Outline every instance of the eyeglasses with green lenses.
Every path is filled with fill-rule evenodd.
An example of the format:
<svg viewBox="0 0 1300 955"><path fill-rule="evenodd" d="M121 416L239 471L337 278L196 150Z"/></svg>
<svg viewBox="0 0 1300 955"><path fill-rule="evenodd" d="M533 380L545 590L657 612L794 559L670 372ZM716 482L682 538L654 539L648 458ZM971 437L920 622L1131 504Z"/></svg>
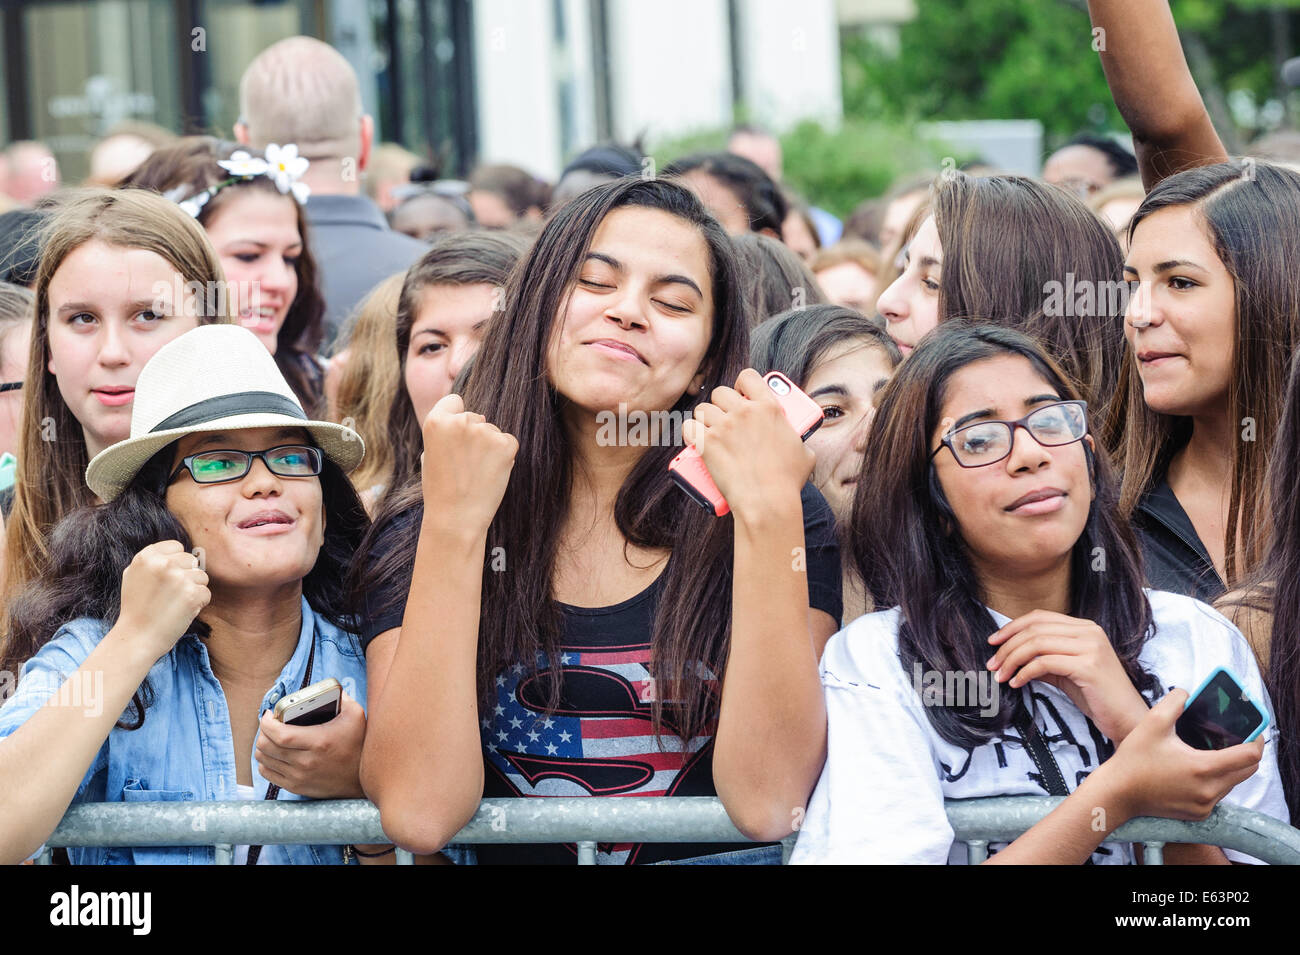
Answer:
<svg viewBox="0 0 1300 955"><path fill-rule="evenodd" d="M940 445L930 456L932 460L945 446L949 448L958 464L967 469L995 464L1006 458L1012 451L1015 429L1023 427L1043 447L1053 447L1067 445L1081 440L1087 433L1086 401L1081 400L1069 400L1046 405L1036 409L1017 421L981 421L952 431L941 439Z"/></svg>
<svg viewBox="0 0 1300 955"><path fill-rule="evenodd" d="M213 484L241 479L250 471L254 459L260 458L273 474L283 477L305 477L318 476L322 470L323 461L320 449L307 446L281 446L267 450L254 452L235 450L216 450L206 451L185 457L169 478L169 484L184 470L188 470L193 480L200 484Z"/></svg>

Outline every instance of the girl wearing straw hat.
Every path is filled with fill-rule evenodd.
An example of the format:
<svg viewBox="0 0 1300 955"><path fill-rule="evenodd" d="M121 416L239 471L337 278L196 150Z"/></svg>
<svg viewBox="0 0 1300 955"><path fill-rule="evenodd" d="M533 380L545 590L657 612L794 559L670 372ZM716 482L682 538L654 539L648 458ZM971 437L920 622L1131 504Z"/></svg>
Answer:
<svg viewBox="0 0 1300 955"><path fill-rule="evenodd" d="M51 543L51 573L34 582L13 605L11 639L2 668L22 667L16 693L0 711L0 777L25 781L0 794L0 862L22 860L50 835L71 802L330 798L360 796L358 768L364 730L365 666L341 600L343 571L368 522L346 475L363 458L363 441L346 426L309 420L266 349L248 329L218 324L196 329L160 349L139 375L129 438L98 453L87 468L86 481L104 505L72 512L55 530ZM346 691L338 716L319 726L283 726L268 712L282 696L330 676ZM215 860L212 847L72 849L73 863L203 863ZM267 846L247 850L250 863L337 863L345 859L340 846Z"/></svg>

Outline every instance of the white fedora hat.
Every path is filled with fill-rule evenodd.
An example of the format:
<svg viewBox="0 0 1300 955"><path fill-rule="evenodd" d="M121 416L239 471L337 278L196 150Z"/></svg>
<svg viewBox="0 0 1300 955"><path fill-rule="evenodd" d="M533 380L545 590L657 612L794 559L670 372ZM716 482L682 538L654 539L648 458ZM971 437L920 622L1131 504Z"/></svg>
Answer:
<svg viewBox="0 0 1300 955"><path fill-rule="evenodd" d="M85 475L88 486L104 501L112 500L126 487L149 459L167 445L191 433L275 427L299 427L307 430L324 454L347 473L357 466L364 455L364 442L354 430L334 423L309 420L266 347L251 331L240 326L215 324L197 327L163 346L141 370L135 390L130 437L100 452L90 462Z"/></svg>

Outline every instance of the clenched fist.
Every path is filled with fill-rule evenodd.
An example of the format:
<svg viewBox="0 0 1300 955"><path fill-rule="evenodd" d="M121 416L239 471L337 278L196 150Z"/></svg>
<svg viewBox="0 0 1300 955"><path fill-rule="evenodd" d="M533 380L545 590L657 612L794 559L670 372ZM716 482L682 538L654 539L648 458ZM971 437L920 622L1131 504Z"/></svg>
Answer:
<svg viewBox="0 0 1300 955"><path fill-rule="evenodd" d="M150 647L155 659L164 656L186 632L197 615L211 600L207 574L199 566L198 558L186 550L178 540L168 540L149 545L137 553L123 574L120 611L117 626L131 639L141 641Z"/></svg>
<svg viewBox="0 0 1300 955"><path fill-rule="evenodd" d="M422 425L424 448L421 466L426 518L435 514L444 514L463 530L475 533L486 532L504 495L518 448L518 440L487 421L483 415L466 411L460 395L450 394L441 399L430 411Z"/></svg>

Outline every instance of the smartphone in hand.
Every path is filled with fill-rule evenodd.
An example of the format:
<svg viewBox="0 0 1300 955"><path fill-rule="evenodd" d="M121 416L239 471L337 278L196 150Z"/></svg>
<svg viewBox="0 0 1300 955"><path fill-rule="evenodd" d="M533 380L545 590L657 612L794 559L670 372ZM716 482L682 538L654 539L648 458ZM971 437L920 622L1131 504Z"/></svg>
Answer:
<svg viewBox="0 0 1300 955"><path fill-rule="evenodd" d="M328 722L338 715L341 705L342 687L337 679L327 678L284 697L276 704L273 713L275 718L288 725L316 725Z"/></svg>
<svg viewBox="0 0 1300 955"><path fill-rule="evenodd" d="M1217 750L1253 740L1268 726L1269 718L1265 708L1253 701L1233 672L1225 667L1217 667L1189 698L1182 713L1175 724L1175 730L1180 739L1196 749Z"/></svg>
<svg viewBox="0 0 1300 955"><path fill-rule="evenodd" d="M669 463L669 472L674 482L695 502L720 517L728 513L730 508L708 472L701 455L694 446L688 446ZM821 407L783 374L773 371L764 376L764 381L780 403L787 419L803 441L815 432L825 418Z"/></svg>

